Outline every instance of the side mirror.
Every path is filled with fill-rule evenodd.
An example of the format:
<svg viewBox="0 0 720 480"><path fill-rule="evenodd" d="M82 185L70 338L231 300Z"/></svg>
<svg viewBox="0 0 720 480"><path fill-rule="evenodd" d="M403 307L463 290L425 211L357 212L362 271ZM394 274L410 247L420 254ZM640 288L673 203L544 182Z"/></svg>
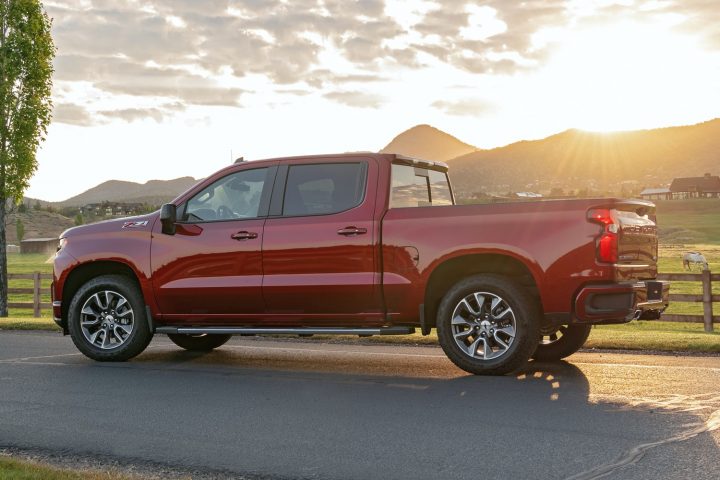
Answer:
<svg viewBox="0 0 720 480"><path fill-rule="evenodd" d="M161 230L163 234L174 235L176 232L176 206L173 204L164 204L161 208L160 219L162 226L162 230Z"/></svg>

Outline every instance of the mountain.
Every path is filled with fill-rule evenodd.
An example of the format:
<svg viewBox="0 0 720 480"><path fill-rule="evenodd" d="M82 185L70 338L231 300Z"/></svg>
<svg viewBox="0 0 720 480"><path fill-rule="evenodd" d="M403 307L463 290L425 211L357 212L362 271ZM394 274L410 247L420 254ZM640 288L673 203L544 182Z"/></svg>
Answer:
<svg viewBox="0 0 720 480"><path fill-rule="evenodd" d="M459 193L521 191L525 190L548 191L554 187L576 190L582 189L619 191L621 182L634 183L637 187L667 185L676 177L701 176L706 173L720 174L720 119L714 119L700 124L647 130L605 133L591 132L572 129L538 140L517 142L506 146L487 150L477 150L451 159L449 163L454 186ZM441 157L433 147L423 150L424 145L418 141L414 155L421 158ZM426 131L426 126L418 126L395 138L408 138L408 133L414 131ZM443 138L440 131L434 138Z"/></svg>
<svg viewBox="0 0 720 480"><path fill-rule="evenodd" d="M80 194L63 201L53 204L59 207L68 207L81 206L93 203L100 203L104 201L117 202L145 203L159 205L172 199L197 182L193 177L182 177L171 180L152 180L142 184L128 181L110 180L102 183Z"/></svg>
<svg viewBox="0 0 720 480"><path fill-rule="evenodd" d="M477 148L461 141L455 137L436 128L428 125L417 125L396 136L380 153L396 153L429 160L446 161L478 150Z"/></svg>

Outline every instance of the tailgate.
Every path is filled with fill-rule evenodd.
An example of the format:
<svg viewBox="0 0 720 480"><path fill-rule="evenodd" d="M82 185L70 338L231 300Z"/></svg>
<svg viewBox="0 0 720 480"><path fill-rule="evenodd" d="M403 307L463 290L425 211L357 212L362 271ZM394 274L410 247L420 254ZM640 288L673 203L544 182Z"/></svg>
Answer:
<svg viewBox="0 0 720 480"><path fill-rule="evenodd" d="M655 205L650 202L635 201L617 202L613 207L618 229L618 249L617 276L619 280L650 279L655 278L657 274L658 247L657 228L655 220Z"/></svg>

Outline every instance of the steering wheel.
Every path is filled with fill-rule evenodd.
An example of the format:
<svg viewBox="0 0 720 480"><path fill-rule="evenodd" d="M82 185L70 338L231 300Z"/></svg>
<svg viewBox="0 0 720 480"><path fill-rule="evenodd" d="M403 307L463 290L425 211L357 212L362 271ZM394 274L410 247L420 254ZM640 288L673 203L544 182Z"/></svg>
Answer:
<svg viewBox="0 0 720 480"><path fill-rule="evenodd" d="M231 209L224 205L220 205L216 210L218 219L225 219L236 218L239 216L238 215L234 213Z"/></svg>

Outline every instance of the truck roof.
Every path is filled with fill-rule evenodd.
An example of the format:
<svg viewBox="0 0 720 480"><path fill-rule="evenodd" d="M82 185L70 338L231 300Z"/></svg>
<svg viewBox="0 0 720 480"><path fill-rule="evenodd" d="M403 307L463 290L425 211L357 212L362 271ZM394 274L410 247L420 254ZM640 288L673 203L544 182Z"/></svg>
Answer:
<svg viewBox="0 0 720 480"><path fill-rule="evenodd" d="M424 168L430 168L444 171L448 171L448 165L443 162L420 159L399 154L370 152L366 151L359 151L357 152L349 152L333 154L306 155L268 158L249 161L247 160L237 161L236 164L246 163L254 163L277 161L279 160L302 163L309 159L325 159L348 158L363 156L375 158L382 161L397 162Z"/></svg>

